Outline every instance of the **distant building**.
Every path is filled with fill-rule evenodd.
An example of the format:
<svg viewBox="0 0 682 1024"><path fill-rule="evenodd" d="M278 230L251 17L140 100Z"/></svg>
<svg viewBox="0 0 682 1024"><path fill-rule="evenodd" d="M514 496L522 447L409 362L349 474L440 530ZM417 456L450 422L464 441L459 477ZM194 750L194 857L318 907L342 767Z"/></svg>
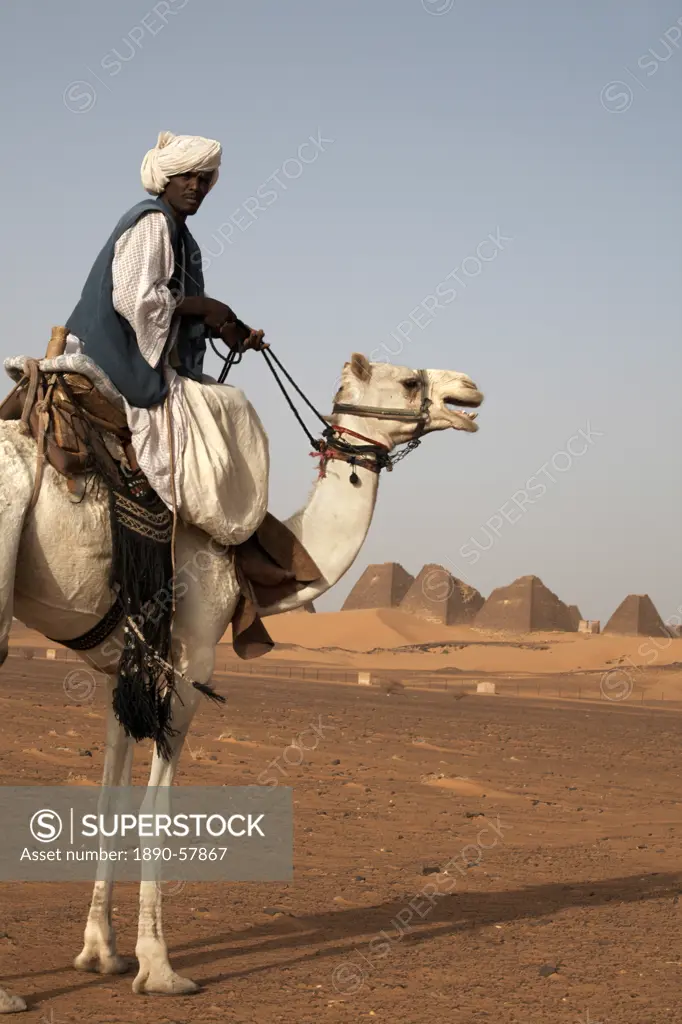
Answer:
<svg viewBox="0 0 682 1024"><path fill-rule="evenodd" d="M565 603L549 590L537 576L530 575L521 577L508 586L495 589L491 594L475 618L474 623L476 627L514 632L549 631L576 632L578 627L574 614Z"/></svg>
<svg viewBox="0 0 682 1024"><path fill-rule="evenodd" d="M415 579L399 563L389 563L369 565L351 591L342 606L342 611L375 608L397 608Z"/></svg>
<svg viewBox="0 0 682 1024"><path fill-rule="evenodd" d="M577 605L569 605L568 608L571 614L574 625L575 630L579 630L579 625L581 621L584 621Z"/></svg>
<svg viewBox="0 0 682 1024"><path fill-rule="evenodd" d="M613 614L604 627L603 632L610 634L633 635L656 637L669 637L670 633L648 595L637 595L631 594L626 597Z"/></svg>
<svg viewBox="0 0 682 1024"><path fill-rule="evenodd" d="M484 598L477 590L455 577L442 566L435 564L426 564L411 585L400 604L400 610L434 623L449 625L471 623L476 614L484 604Z"/></svg>

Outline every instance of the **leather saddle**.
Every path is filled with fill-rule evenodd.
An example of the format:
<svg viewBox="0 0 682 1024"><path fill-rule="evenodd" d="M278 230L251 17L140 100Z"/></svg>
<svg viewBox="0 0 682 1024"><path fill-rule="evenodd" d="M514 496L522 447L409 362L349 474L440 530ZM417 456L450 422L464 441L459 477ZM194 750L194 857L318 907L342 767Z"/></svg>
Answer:
<svg viewBox="0 0 682 1024"><path fill-rule="evenodd" d="M107 464L114 476L119 476L119 461L122 456L132 472L138 471L125 412L113 405L85 375L67 372L50 372L42 369L38 360L27 359L24 368L24 376L0 406L0 420L21 420L24 433L32 435L38 444L39 451L58 473L71 480L82 477L93 468L93 454ZM45 358L53 358L64 350L66 329L59 327L54 329Z"/></svg>

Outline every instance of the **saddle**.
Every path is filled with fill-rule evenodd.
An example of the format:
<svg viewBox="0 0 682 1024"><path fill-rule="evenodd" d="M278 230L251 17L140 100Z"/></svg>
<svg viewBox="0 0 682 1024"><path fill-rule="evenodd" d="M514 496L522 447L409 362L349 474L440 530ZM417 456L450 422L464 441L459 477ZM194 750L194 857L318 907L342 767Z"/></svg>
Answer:
<svg viewBox="0 0 682 1024"><path fill-rule="evenodd" d="M21 420L23 433L32 435L38 446L38 477L35 494L36 498L45 459L59 473L68 479L70 490L77 491L79 480L93 470L96 455L99 466L104 462L115 479L126 469L132 474L139 472L124 411L111 403L85 375L75 373L42 371L38 360L27 359L24 365L24 376L0 405L0 420ZM64 353L67 329L54 326L46 354L48 360Z"/></svg>

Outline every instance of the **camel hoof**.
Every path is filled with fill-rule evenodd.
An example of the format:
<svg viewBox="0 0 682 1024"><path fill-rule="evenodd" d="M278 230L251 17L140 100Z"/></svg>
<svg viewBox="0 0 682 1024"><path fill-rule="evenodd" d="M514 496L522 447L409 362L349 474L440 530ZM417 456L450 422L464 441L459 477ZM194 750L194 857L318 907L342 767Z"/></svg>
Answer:
<svg viewBox="0 0 682 1024"><path fill-rule="evenodd" d="M109 975L113 975L126 973L131 967L131 960L115 955L102 955L85 950L74 959L74 967L78 970Z"/></svg>
<svg viewBox="0 0 682 1024"><path fill-rule="evenodd" d="M154 973L140 970L133 983L132 989L135 994L148 994L185 995L199 991L200 986L188 978L183 977L170 970Z"/></svg>
<svg viewBox="0 0 682 1024"><path fill-rule="evenodd" d="M19 997L10 995L0 989L0 1013L5 1014L25 1011L27 1008L25 1001Z"/></svg>

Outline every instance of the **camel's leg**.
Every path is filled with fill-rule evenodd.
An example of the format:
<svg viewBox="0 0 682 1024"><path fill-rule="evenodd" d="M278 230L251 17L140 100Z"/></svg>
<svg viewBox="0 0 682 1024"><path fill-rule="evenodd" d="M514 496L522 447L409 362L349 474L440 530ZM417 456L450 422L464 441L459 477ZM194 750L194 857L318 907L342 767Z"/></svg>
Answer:
<svg viewBox="0 0 682 1024"><path fill-rule="evenodd" d="M24 522L33 491L33 482L26 467L21 462L7 458L8 450L0 437L0 462L2 469L0 476L0 666L5 662L8 652L8 639L13 619L13 599L17 556Z"/></svg>
<svg viewBox="0 0 682 1024"><path fill-rule="evenodd" d="M24 519L32 493L32 484L29 475L19 463L10 467L3 445L0 443L0 458L3 462L3 473L0 479L0 666L6 660L8 652L8 640L13 618L13 595L17 555ZM26 1004L20 997L12 996L0 988L0 1015L27 1010Z"/></svg>
<svg viewBox="0 0 682 1024"><path fill-rule="evenodd" d="M162 926L162 895L159 880L160 863L154 862L147 864L147 872L154 870L157 878L141 881L138 935L136 953L139 963L139 971L133 983L133 991L137 993L150 992L169 994L186 994L197 991L198 987L194 982L175 973L170 964ZM146 797L143 805L145 813L168 813L170 802L169 788L173 782L179 759L186 736L201 695L198 691L182 680L177 679L177 690L184 704L174 699L172 726L179 732L170 740L171 752L170 762L162 759L155 750Z"/></svg>
<svg viewBox="0 0 682 1024"><path fill-rule="evenodd" d="M75 958L74 965L77 969L95 971L105 974L124 973L131 963L116 954L115 934L111 917L112 895L116 860L99 861L97 876L85 931L83 951ZM109 815L112 800L109 787L130 786L134 746L115 717L112 706L112 684L109 684L106 749L101 795L98 807L98 814ZM103 837L100 844L103 849L112 849L116 840L112 837Z"/></svg>

